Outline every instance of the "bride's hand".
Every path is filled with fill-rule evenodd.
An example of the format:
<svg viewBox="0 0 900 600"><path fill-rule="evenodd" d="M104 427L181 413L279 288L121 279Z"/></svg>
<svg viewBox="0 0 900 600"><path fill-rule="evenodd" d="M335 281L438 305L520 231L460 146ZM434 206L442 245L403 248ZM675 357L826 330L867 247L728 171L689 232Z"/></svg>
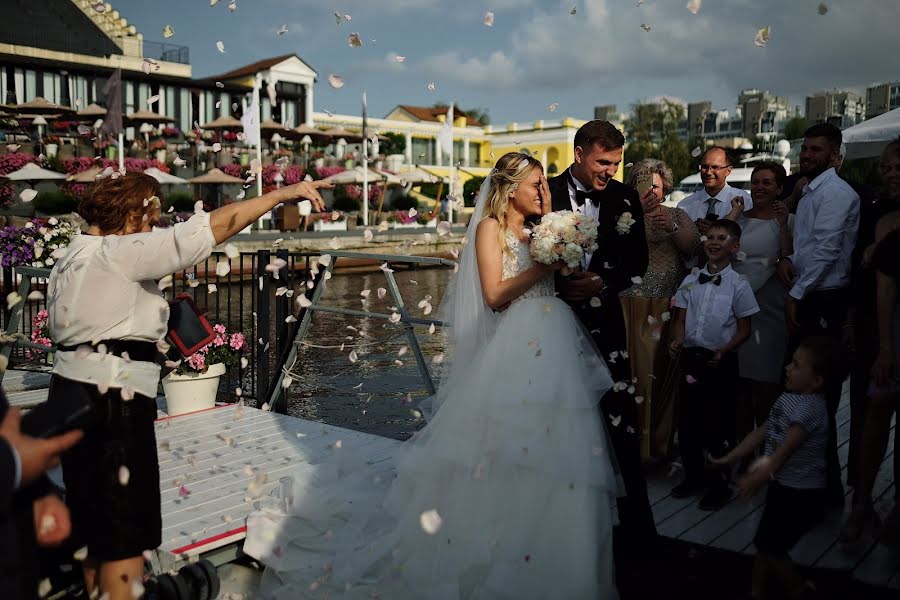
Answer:
<svg viewBox="0 0 900 600"><path fill-rule="evenodd" d="M552 212L552 201L548 183L545 175L541 174L541 183L540 194L541 202L542 216Z"/></svg>
<svg viewBox="0 0 900 600"><path fill-rule="evenodd" d="M300 199L306 199L311 201L315 211L322 212L325 208L324 200L317 189L331 189L335 185L321 180L316 181L302 181L296 184L284 187L279 190L280 196L284 202L288 202Z"/></svg>

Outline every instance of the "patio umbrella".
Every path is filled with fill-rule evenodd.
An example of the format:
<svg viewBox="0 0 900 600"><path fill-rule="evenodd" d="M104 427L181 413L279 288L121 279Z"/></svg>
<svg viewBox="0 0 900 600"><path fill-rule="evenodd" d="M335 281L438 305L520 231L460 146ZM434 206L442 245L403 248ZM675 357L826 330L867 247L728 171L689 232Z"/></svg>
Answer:
<svg viewBox="0 0 900 600"><path fill-rule="evenodd" d="M72 183L94 183L99 175L105 170L99 166L94 166L86 170L73 175L66 176L66 181Z"/></svg>
<svg viewBox="0 0 900 600"><path fill-rule="evenodd" d="M896 140L900 137L900 107L870 119L866 120L859 124L842 131L843 141L846 145L845 159L853 159L879 156L889 142Z"/></svg>
<svg viewBox="0 0 900 600"><path fill-rule="evenodd" d="M154 112L143 109L125 116L123 120L125 122L125 126L138 126L144 123L155 124L162 124L176 122L174 118L166 115L162 115Z"/></svg>
<svg viewBox="0 0 900 600"><path fill-rule="evenodd" d="M208 172L188 180L187 183L198 185L210 185L214 192L215 207L218 207L220 202L220 189L222 185L242 185L246 182L243 179L229 175L218 168L213 168Z"/></svg>
<svg viewBox="0 0 900 600"><path fill-rule="evenodd" d="M293 129L293 131L301 138L308 135L312 144L318 144L329 143L334 139L331 135L317 128L304 124Z"/></svg>
<svg viewBox="0 0 900 600"><path fill-rule="evenodd" d="M351 132L339 126L326 130L324 133L332 137L334 141L343 138L347 143L359 143L363 141L362 135Z"/></svg>
<svg viewBox="0 0 900 600"><path fill-rule="evenodd" d="M25 103L10 106L11 111L19 115L57 115L65 113L73 113L76 111L69 107L52 103L42 97L37 97L30 101Z"/></svg>
<svg viewBox="0 0 900 600"><path fill-rule="evenodd" d="M154 178L162 185L176 185L188 183L188 180L165 172L155 167L152 167L145 170L144 173Z"/></svg>
<svg viewBox="0 0 900 600"><path fill-rule="evenodd" d="M200 129L211 130L228 130L241 129L242 131L243 125L239 120L227 115L225 115L205 124L200 125Z"/></svg>
<svg viewBox="0 0 900 600"><path fill-rule="evenodd" d="M34 187L34 183L39 181L56 180L61 180L66 179L66 175L58 172L43 168L34 163L27 163L25 166L2 177L8 180L18 182L26 182L30 187Z"/></svg>
<svg viewBox="0 0 900 600"><path fill-rule="evenodd" d="M87 120L99 118L106 116L107 112L107 109L96 104L97 103L92 103L75 113L75 116L84 118Z"/></svg>
<svg viewBox="0 0 900 600"><path fill-rule="evenodd" d="M368 183L374 183L383 182L382 194L380 200L377 215L380 215L387 192L388 186L392 184L400 185L401 179L399 176L369 168L368 171ZM363 184L364 180L364 170L362 166L358 166L336 174L322 180L336 185L347 184Z"/></svg>
<svg viewBox="0 0 900 600"><path fill-rule="evenodd" d="M413 186L425 183L431 184L435 183L439 183L434 204L435 213L439 210L443 189L448 180L447 176L439 176L420 168L411 171L397 175L402 181L407 183L411 189Z"/></svg>

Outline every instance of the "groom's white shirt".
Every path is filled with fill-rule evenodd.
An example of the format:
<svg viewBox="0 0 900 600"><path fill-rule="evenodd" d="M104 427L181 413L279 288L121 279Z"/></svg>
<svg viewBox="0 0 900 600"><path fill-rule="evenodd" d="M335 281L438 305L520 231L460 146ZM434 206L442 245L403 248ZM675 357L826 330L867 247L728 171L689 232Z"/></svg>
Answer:
<svg viewBox="0 0 900 600"><path fill-rule="evenodd" d="M581 191L589 192L569 171L567 174L567 179L568 183L567 187L570 199L572 210L593 217L595 221L599 222L599 206L594 206L593 202L588 201L582 206L578 206L576 198L576 188ZM592 257L592 253L584 253L581 264L584 271L588 270Z"/></svg>

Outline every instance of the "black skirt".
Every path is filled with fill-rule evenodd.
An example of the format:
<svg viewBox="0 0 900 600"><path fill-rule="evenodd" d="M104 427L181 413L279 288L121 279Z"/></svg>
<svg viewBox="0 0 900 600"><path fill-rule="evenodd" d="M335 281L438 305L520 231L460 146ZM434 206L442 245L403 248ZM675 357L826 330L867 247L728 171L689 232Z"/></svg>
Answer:
<svg viewBox="0 0 900 600"><path fill-rule="evenodd" d="M804 535L823 520L825 511L825 489L802 489L789 487L774 481L769 484L766 498L766 502L754 541L757 549L780 558L788 556L790 551Z"/></svg>
<svg viewBox="0 0 900 600"><path fill-rule="evenodd" d="M82 386L89 393L95 409L89 424L84 429L85 436L77 445L62 455L63 476L66 488L66 503L71 513L73 541L80 547L86 545L91 558L101 561L111 561L140 556L143 551L157 548L161 543L161 511L160 480L154 424L157 414L156 400L136 393L133 400L123 400L117 387L102 395L95 385L73 381L54 374L51 379L48 403L64 395L75 386ZM120 475L122 466L127 467L127 483L123 485Z"/></svg>

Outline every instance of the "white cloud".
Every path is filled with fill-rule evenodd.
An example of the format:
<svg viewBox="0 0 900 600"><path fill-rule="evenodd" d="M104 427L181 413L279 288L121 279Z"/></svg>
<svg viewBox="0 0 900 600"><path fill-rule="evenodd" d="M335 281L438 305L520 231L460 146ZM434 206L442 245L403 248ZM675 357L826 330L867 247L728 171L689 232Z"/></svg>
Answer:
<svg viewBox="0 0 900 600"><path fill-rule="evenodd" d="M444 52L427 58L423 63L423 74L440 85L440 81L452 81L479 88L501 89L519 86L521 79L521 66L503 52L498 50L493 52L485 59L474 57L463 59L458 51Z"/></svg>

